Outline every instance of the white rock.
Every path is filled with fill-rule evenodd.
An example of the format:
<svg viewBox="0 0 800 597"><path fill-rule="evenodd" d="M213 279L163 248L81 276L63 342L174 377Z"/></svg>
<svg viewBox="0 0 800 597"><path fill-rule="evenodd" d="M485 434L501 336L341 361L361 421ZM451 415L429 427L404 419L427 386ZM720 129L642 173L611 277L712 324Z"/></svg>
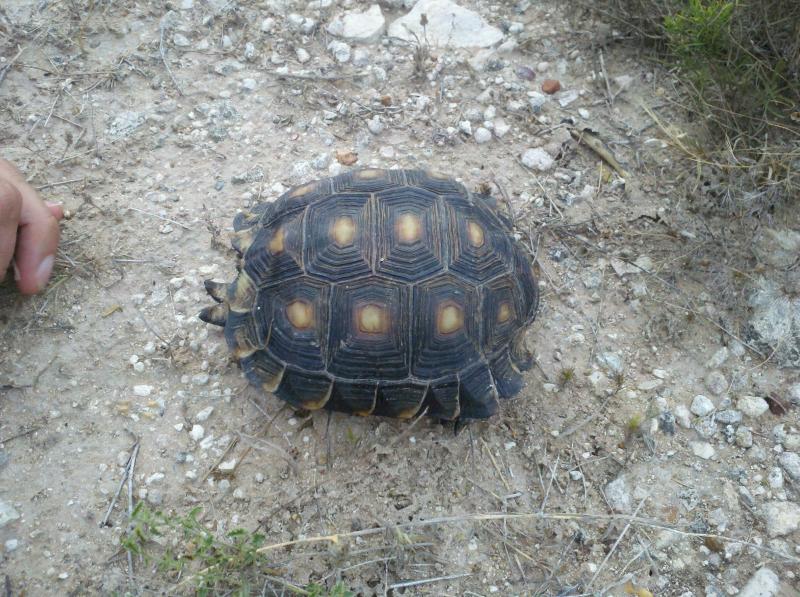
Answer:
<svg viewBox="0 0 800 597"><path fill-rule="evenodd" d="M737 408L745 415L751 417L758 417L764 414L769 408L769 406L765 399L757 396L741 396L737 402Z"/></svg>
<svg viewBox="0 0 800 597"><path fill-rule="evenodd" d="M463 120L458 123L458 127L460 131L468 135L472 135L472 126L470 120Z"/></svg>
<svg viewBox="0 0 800 597"><path fill-rule="evenodd" d="M194 424L190 432L190 436L195 442L200 441L204 437L205 433L203 426L198 424Z"/></svg>
<svg viewBox="0 0 800 597"><path fill-rule="evenodd" d="M707 369L716 369L725 363L729 356L729 352L728 348L723 346L715 352L706 364Z"/></svg>
<svg viewBox="0 0 800 597"><path fill-rule="evenodd" d="M631 497L624 477L619 477L606 485L604 492L609 504L616 512L627 513L631 512Z"/></svg>
<svg viewBox="0 0 800 597"><path fill-rule="evenodd" d="M175 46L180 47L189 47L191 44L190 40L184 35L180 33L175 33L173 36L173 42Z"/></svg>
<svg viewBox="0 0 800 597"><path fill-rule="evenodd" d="M145 481L146 485L150 485L155 483L159 483L164 480L166 474L158 472L149 476Z"/></svg>
<svg viewBox="0 0 800 597"><path fill-rule="evenodd" d="M769 486L773 489L781 489L784 484L784 477L781 468L777 467L772 467L768 474L767 479Z"/></svg>
<svg viewBox="0 0 800 597"><path fill-rule="evenodd" d="M439 48L486 47L493 46L503 39L503 33L498 29L486 23L478 13L468 10L449 0L419 0L411 11L391 24L388 32L390 36L413 42L417 39L427 39L428 43ZM427 18L427 24L423 30L420 20L423 13Z"/></svg>
<svg viewBox="0 0 800 597"><path fill-rule="evenodd" d="M800 527L800 506L794 503L788 502L773 501L765 504L762 509L763 516L766 523L768 536L772 538L788 535L796 530Z"/></svg>
<svg viewBox="0 0 800 597"><path fill-rule="evenodd" d="M232 471L236 468L237 460L236 458L230 459L232 460L221 462L218 466L218 470L228 472Z"/></svg>
<svg viewBox="0 0 800 597"><path fill-rule="evenodd" d="M524 152L521 159L524 165L529 168L543 172L551 169L554 165L554 160L546 151L541 148L531 148Z"/></svg>
<svg viewBox="0 0 800 597"><path fill-rule="evenodd" d="M153 390L153 386L147 385L137 385L133 387L133 392L135 396L143 397L150 396Z"/></svg>
<svg viewBox="0 0 800 597"><path fill-rule="evenodd" d="M503 138L507 134L511 127L504 119L500 118L496 118L493 122L494 128L494 134L499 138Z"/></svg>
<svg viewBox="0 0 800 597"><path fill-rule="evenodd" d="M297 60L302 64L307 63L310 59L310 55L304 48L298 47L295 52Z"/></svg>
<svg viewBox="0 0 800 597"><path fill-rule="evenodd" d="M714 411L715 407L712 401L704 395L696 395L693 400L690 409L693 414L702 417L707 415Z"/></svg>
<svg viewBox="0 0 800 597"><path fill-rule="evenodd" d="M682 427L687 429L691 427L691 418L689 409L683 405L677 405L674 409L673 413L675 417L677 423Z"/></svg>
<svg viewBox="0 0 800 597"><path fill-rule="evenodd" d="M713 394L718 396L724 393L728 387L728 382L724 375L718 371L711 371L706 377L705 381L706 385L711 392Z"/></svg>
<svg viewBox="0 0 800 597"><path fill-rule="evenodd" d="M346 43L334 40L329 43L327 47L328 51L332 54L337 62L342 63L347 63L350 59L351 53L350 46Z"/></svg>
<svg viewBox="0 0 800 597"><path fill-rule="evenodd" d="M791 385L788 393L790 402L796 405L800 405L800 383L796 383Z"/></svg>
<svg viewBox="0 0 800 597"><path fill-rule="evenodd" d="M715 453L713 446L707 442L694 441L689 443L694 454L694 455L707 460L713 457Z"/></svg>
<svg viewBox="0 0 800 597"><path fill-rule="evenodd" d="M479 127L475 130L474 137L476 143L480 144L484 144L489 142L492 138L492 133L484 127Z"/></svg>
<svg viewBox="0 0 800 597"><path fill-rule="evenodd" d="M275 25L275 18L269 17L264 19L261 23L260 28L261 32L268 33L274 29Z"/></svg>
<svg viewBox="0 0 800 597"><path fill-rule="evenodd" d="M367 121L367 127L372 134L377 135L381 133L384 129L384 125L382 121L380 116L376 114L371 119Z"/></svg>
<svg viewBox="0 0 800 597"><path fill-rule="evenodd" d="M777 458L780 465L786 473L793 481L800 482L800 455L793 452L784 452Z"/></svg>
<svg viewBox="0 0 800 597"><path fill-rule="evenodd" d="M202 410L197 413L194 419L199 422L205 422L210 416L214 410L214 406L208 406Z"/></svg>
<svg viewBox="0 0 800 597"><path fill-rule="evenodd" d="M325 30L332 35L346 39L356 43L375 43L385 31L385 20L380 7L375 3L365 12L348 11L334 18Z"/></svg>
<svg viewBox="0 0 800 597"><path fill-rule="evenodd" d="M737 597L773 597L779 595L781 581L779 577L775 572L768 568L764 567L756 571L741 590Z"/></svg>
<svg viewBox="0 0 800 597"><path fill-rule="evenodd" d="M365 67L369 65L371 61L369 52L366 48L360 47L354 48L352 61L354 66L359 67Z"/></svg>
<svg viewBox="0 0 800 597"><path fill-rule="evenodd" d="M194 7L194 0L182 0L181 3L180 8L183 10L188 10Z"/></svg>
<svg viewBox="0 0 800 597"><path fill-rule="evenodd" d="M5 541L4 545L7 552L11 552L16 550L18 547L19 543L18 539L13 538Z"/></svg>
<svg viewBox="0 0 800 597"><path fill-rule="evenodd" d="M252 78L246 78L241 81L241 85L244 90L249 91L254 91L257 87L257 81Z"/></svg>
<svg viewBox="0 0 800 597"><path fill-rule="evenodd" d="M0 499L0 528L4 527L9 523L14 521L20 518L20 514L16 511L12 505Z"/></svg>

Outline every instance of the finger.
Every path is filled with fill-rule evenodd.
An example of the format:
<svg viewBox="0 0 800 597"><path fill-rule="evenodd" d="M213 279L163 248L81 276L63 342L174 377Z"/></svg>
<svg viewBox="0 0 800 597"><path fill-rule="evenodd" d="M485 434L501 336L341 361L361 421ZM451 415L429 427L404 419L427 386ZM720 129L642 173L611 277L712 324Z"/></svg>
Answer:
<svg viewBox="0 0 800 597"><path fill-rule="evenodd" d="M62 203L56 203L48 201L45 201L45 204L53 217L60 221L64 216L64 211Z"/></svg>
<svg viewBox="0 0 800 597"><path fill-rule="evenodd" d="M38 197L32 188L26 185L21 188L22 204L15 256L15 260L19 273L17 284L22 293L31 294L41 291L46 285L53 267L60 234L58 222L50 210Z"/></svg>
<svg viewBox="0 0 800 597"><path fill-rule="evenodd" d="M14 254L22 201L22 197L16 187L0 176L0 282L4 279L7 270Z"/></svg>

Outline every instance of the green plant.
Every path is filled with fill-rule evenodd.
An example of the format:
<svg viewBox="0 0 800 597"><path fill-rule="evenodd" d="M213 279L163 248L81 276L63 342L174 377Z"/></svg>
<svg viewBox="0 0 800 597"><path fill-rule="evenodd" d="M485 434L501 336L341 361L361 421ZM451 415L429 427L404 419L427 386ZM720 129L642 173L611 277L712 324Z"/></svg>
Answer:
<svg viewBox="0 0 800 597"><path fill-rule="evenodd" d="M352 593L339 581L330 591L317 583L302 587L280 577L280 571L271 566L265 554L260 551L265 541L264 534L238 529L228 532L222 540L205 528L200 518L201 508L194 508L182 517L151 510L141 501L134 509L129 530L121 541L123 548L131 554L156 565L157 571L179 587L190 588L200 596L223 594L241 597L261 594L265 583L292 594L314 597L352 597Z"/></svg>
<svg viewBox="0 0 800 597"><path fill-rule="evenodd" d="M669 51L673 54L689 82L694 86L701 101L723 111L722 117L738 131L749 133L754 131L760 120L768 118L784 118L791 103L790 94L798 89L788 78L787 62L781 55L770 55L767 49L751 42L748 37L753 31L742 31L742 20L747 9L738 1L724 0L690 0L683 9L664 18L664 27Z"/></svg>

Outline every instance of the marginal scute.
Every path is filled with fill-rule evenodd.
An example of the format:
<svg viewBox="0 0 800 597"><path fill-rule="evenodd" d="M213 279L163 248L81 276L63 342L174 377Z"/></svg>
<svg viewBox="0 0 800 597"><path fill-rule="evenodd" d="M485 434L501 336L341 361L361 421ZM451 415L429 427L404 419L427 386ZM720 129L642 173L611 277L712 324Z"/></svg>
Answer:
<svg viewBox="0 0 800 597"><path fill-rule="evenodd" d="M229 284L217 282L209 279L204 281L204 286L207 292L211 297L214 300L219 303L226 299Z"/></svg>
<svg viewBox="0 0 800 597"><path fill-rule="evenodd" d="M225 326L228 314L228 306L224 303L220 303L203 308L198 317L203 321L207 323L219 326Z"/></svg>
<svg viewBox="0 0 800 597"><path fill-rule="evenodd" d="M231 234L231 245L240 255L244 255L252 244L256 233L256 228L246 228Z"/></svg>
<svg viewBox="0 0 800 597"><path fill-rule="evenodd" d="M249 312L253 309L256 299L257 293L257 289L254 283L247 273L243 271L239 273L233 284L228 287L227 300L231 311L243 313Z"/></svg>
<svg viewBox="0 0 800 597"><path fill-rule="evenodd" d="M539 298L538 286L529 254L511 235L510 223L490 196L473 194L447 175L419 170L356 170L293 188L273 202L260 204L235 216L232 244L239 254L239 276L230 284L206 280L205 287L215 304L202 310L200 319L224 327L225 340L251 384L298 408L409 419L422 414L444 420L486 419L497 412L500 400L516 395L524 386L522 372L534 362L525 342L525 330L535 317Z"/></svg>

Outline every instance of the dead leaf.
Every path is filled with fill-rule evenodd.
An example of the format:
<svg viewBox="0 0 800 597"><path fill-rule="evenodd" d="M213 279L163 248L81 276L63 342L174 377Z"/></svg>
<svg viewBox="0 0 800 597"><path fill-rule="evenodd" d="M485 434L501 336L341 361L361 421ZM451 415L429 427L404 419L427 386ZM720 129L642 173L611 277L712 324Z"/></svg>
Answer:
<svg viewBox="0 0 800 597"><path fill-rule="evenodd" d="M348 166L355 164L358 160L358 153L351 151L342 151L336 150L335 155L337 162L343 165Z"/></svg>
<svg viewBox="0 0 800 597"><path fill-rule="evenodd" d="M653 594L646 588L635 585L630 581L627 581L624 587L625 593L630 595L634 595L637 597L653 597Z"/></svg>

